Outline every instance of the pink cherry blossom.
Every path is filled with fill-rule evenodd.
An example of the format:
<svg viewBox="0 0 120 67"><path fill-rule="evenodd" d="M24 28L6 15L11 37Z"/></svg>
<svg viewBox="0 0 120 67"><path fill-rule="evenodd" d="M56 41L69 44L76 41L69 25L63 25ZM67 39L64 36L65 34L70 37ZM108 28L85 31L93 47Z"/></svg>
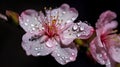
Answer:
<svg viewBox="0 0 120 67"><path fill-rule="evenodd" d="M115 13L111 11L108 10L108 11L102 13L99 18L96 24L96 29L97 27L96 32L96 36L92 41L90 44L90 51L94 59L99 63L103 65L106 65L106 67L114 67L114 63L116 62L120 63L120 36L117 34L114 33L116 32L112 29L115 29L117 26L118 25L117 21L113 20L114 19L117 17Z"/></svg>
<svg viewBox="0 0 120 67"><path fill-rule="evenodd" d="M40 56L44 56L50 54L55 58L57 62L63 65L69 62L74 61L76 60L77 54L77 49L74 43L73 42L74 39L79 37L85 39L91 36L92 34L91 32L93 28L82 22L74 23L74 20L78 17L78 13L76 9L74 8L70 8L70 6L66 4L63 4L58 8L51 10L47 10L45 11L46 15L45 16L42 12L38 12L34 10L30 9L23 12L22 13L19 17L20 26L27 32L25 33L27 34L23 35L22 42L22 46L24 50L25 50L27 55ZM77 29L75 29L75 26L77 26ZM79 35L79 36L76 35L80 34Z"/></svg>

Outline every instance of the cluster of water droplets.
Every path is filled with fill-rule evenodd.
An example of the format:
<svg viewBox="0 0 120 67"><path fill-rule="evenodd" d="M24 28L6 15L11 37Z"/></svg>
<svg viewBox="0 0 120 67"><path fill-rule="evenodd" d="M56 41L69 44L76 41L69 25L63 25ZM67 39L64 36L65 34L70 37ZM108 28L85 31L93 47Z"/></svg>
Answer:
<svg viewBox="0 0 120 67"><path fill-rule="evenodd" d="M77 32L75 33L77 37L81 37L79 36L84 35L88 36L90 34L91 30L86 30L88 31L84 30L88 28L85 27L88 27L86 23L85 25L86 21L85 22L79 21L81 22L75 23L75 24L72 29L73 29L73 31Z"/></svg>

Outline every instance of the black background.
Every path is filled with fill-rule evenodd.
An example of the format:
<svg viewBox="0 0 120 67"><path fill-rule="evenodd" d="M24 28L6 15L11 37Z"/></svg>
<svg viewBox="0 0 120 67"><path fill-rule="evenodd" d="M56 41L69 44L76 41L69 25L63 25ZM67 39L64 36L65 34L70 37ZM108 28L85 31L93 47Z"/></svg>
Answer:
<svg viewBox="0 0 120 67"><path fill-rule="evenodd" d="M94 62L87 57L85 52L85 48L81 48L81 49L78 54L77 60L74 62L69 63L63 66L57 63L52 56L48 55L50 56L39 57L27 56L21 46L21 40L22 36L25 32L24 31L20 26L15 26L13 23L12 25L12 21L7 21L9 22L0 22L0 67L105 67L98 64L99 63ZM12 10L19 13L19 14L23 11L27 9L43 10L45 6L46 7L50 7L55 8L60 6L61 4L66 3L73 7L77 9L79 13L79 16L76 21L82 20L83 21L87 20L90 25L94 26L97 19L101 13L107 10L111 10L117 13L118 16L116 20L120 22L120 5L119 0L0 0L0 12L4 14L6 10Z"/></svg>

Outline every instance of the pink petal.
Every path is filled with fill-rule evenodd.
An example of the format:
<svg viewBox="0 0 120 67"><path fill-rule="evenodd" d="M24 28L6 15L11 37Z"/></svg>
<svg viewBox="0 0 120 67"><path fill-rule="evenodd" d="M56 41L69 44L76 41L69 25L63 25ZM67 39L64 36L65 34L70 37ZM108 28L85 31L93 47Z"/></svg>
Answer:
<svg viewBox="0 0 120 67"><path fill-rule="evenodd" d="M90 44L90 51L94 59L99 63L103 65L107 65L110 64L110 59L109 59L107 54L104 48L99 47L98 44L100 43L97 42L97 38L95 38Z"/></svg>
<svg viewBox="0 0 120 67"><path fill-rule="evenodd" d="M107 38L109 38L107 41L108 48L110 56L111 56L114 61L120 63L120 36L119 36L116 34L112 35L111 35Z"/></svg>
<svg viewBox="0 0 120 67"><path fill-rule="evenodd" d="M110 22L118 16L113 12L109 10L104 12L100 15L100 16L96 24L96 28L100 28L104 26L105 25Z"/></svg>
<svg viewBox="0 0 120 67"><path fill-rule="evenodd" d="M30 33L26 33L23 37L23 39L22 46L25 51L26 51L27 55L40 56L44 56L49 54L53 51L55 47L49 47L45 44L49 44L55 46L55 44L51 43L51 42L48 38L47 36L43 35L44 36L35 35Z"/></svg>
<svg viewBox="0 0 120 67"><path fill-rule="evenodd" d="M109 32L116 28L118 24L117 21L111 21L110 23L106 24L103 28L103 29L102 33L104 34L111 33Z"/></svg>
<svg viewBox="0 0 120 67"><path fill-rule="evenodd" d="M77 35L80 39L87 39L92 35L94 31L93 27L88 25L88 24L85 23L80 21L81 22L76 23L76 24L78 27L77 31L76 29Z"/></svg>
<svg viewBox="0 0 120 67"><path fill-rule="evenodd" d="M46 20L44 15L41 10L39 13L38 19L40 23L44 23L45 19Z"/></svg>
<svg viewBox="0 0 120 67"><path fill-rule="evenodd" d="M104 47L104 46L101 40L103 39L101 38L102 34L105 35L102 33L103 29L98 29L96 30L96 34L97 38L96 36L96 42L99 44L96 44L100 47Z"/></svg>
<svg viewBox="0 0 120 67"><path fill-rule="evenodd" d="M61 24L61 26L63 26L72 22L78 17L78 11L74 8L69 8L67 4L63 4L59 9L59 12L60 10L61 14L63 14L60 18L60 20L63 20Z"/></svg>
<svg viewBox="0 0 120 67"><path fill-rule="evenodd" d="M27 10L23 12L22 12L21 16L19 18L20 25L26 32L37 33L41 30L42 30L42 26L40 22L39 22L37 18L38 18L38 13L34 10Z"/></svg>
<svg viewBox="0 0 120 67"><path fill-rule="evenodd" d="M63 26L64 28L67 24L71 23L69 24L73 23L73 22L78 16L78 11L74 8L70 8L69 5L65 4L64 4L59 7L59 8L51 10L46 10L47 20L50 22L52 22L52 20L56 20L56 24L61 30Z"/></svg>
<svg viewBox="0 0 120 67"><path fill-rule="evenodd" d="M60 39L63 45L70 45L70 43L72 43L75 38L77 38L75 34L75 30L74 32L72 28L73 25L70 25L72 26L68 26L70 27L68 28L64 31L63 31L61 35L60 33Z"/></svg>
<svg viewBox="0 0 120 67"><path fill-rule="evenodd" d="M77 56L77 50L75 46L73 45L75 44L71 44L71 46L67 47L61 47L59 43L57 47L56 45L56 48L52 53L51 55L55 58L57 62L63 65L67 64L69 62L75 61Z"/></svg>

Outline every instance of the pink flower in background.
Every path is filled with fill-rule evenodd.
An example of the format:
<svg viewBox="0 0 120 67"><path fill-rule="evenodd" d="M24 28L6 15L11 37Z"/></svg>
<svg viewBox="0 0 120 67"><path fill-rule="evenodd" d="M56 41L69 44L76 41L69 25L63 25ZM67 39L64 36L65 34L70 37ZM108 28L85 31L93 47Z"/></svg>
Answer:
<svg viewBox="0 0 120 67"><path fill-rule="evenodd" d="M94 59L99 63L103 65L106 65L106 67L114 67L114 62L116 62L120 63L120 36L114 33L116 32L112 29L115 29L116 28L118 24L117 25L117 21L112 20L116 18L116 14L114 12L110 11L105 11L107 12L103 12L100 16L96 24L96 29L97 27L96 32L96 36L92 41L90 44L90 51Z"/></svg>
<svg viewBox="0 0 120 67"><path fill-rule="evenodd" d="M22 41L22 46L25 51L26 51L27 55L40 56L44 56L50 54L55 58L57 62L63 65L67 63L75 60L77 56L77 49L74 43L73 42L74 39L79 37L80 38L85 39L91 36L92 35L91 31L92 33L93 28L84 23L81 22L77 23L72 22L77 18L78 14L77 10L74 8L70 8L69 5L65 4L64 4L58 8L51 10L46 10L46 15L45 15L41 12L38 13L37 11L33 10L30 9L23 12L22 13L19 17L20 26L26 31L26 34L23 36Z"/></svg>

